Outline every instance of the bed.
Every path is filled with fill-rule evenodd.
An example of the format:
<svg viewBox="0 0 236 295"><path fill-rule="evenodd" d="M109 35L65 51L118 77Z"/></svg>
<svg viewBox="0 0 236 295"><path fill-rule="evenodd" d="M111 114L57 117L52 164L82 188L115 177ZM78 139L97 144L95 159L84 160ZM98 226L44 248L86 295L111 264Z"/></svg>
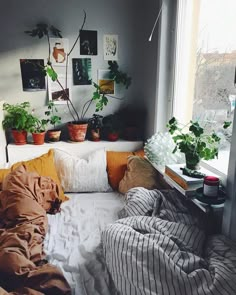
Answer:
<svg viewBox="0 0 236 295"><path fill-rule="evenodd" d="M48 228L43 245L43 250L46 255L45 259L51 264L61 270L63 275L70 286L72 294L78 295L91 294L87 292L87 287L93 286L93 295L98 294L115 294L111 288L109 275L103 264L100 245L101 239L101 232L105 229L107 225L112 223L118 219L118 213L122 208L124 204L123 195L112 189L108 182L106 168L106 151L128 152L135 151L142 148L143 142L129 142L125 141L113 142L88 142L71 144L67 142L61 142L54 144L45 144L41 146L36 146L29 144L22 146L16 146L12 144L6 145L5 134L1 128L0 135L2 139L1 144L2 152L1 168L5 167L6 158L8 158L9 165L17 169L18 163L26 165L26 169L34 171L34 167L42 166L37 172L42 177L50 176L53 180L54 175L50 166L52 159L52 154L54 162L57 154L57 167L65 189L65 196L69 199L61 204L60 211L55 214L47 214L48 224ZM52 153L51 150L58 151Z"/></svg>

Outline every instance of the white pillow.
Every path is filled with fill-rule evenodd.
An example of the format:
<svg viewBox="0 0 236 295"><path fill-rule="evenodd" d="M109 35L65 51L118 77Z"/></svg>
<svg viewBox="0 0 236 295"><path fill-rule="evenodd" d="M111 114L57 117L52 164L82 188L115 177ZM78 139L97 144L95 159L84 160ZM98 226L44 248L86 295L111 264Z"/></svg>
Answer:
<svg viewBox="0 0 236 295"><path fill-rule="evenodd" d="M91 152L87 158L80 158L76 156L70 154L62 150L54 149L54 156L55 166L62 186L65 192L102 192L111 191L111 188L108 182L108 178L106 168L107 165L106 160L106 153L105 149L101 149L94 152Z"/></svg>

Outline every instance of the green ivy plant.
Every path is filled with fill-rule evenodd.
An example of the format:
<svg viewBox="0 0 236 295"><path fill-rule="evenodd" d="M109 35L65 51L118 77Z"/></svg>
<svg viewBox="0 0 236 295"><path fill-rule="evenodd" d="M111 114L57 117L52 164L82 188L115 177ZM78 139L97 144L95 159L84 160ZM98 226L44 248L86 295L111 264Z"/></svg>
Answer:
<svg viewBox="0 0 236 295"><path fill-rule="evenodd" d="M186 160L186 164L187 168L193 169L198 163L201 159L209 160L213 159L218 156L218 152L220 140L221 140L219 136L213 131L209 133L201 126L200 126L199 122L191 120L188 124L183 126L179 123L175 117L174 117L169 120L167 126L168 130L176 144L175 148L173 151L174 154L178 149L185 154ZM228 128L231 124L231 122L224 122L223 127L224 129ZM188 164L188 159L190 160ZM188 132L185 131L188 129Z"/></svg>

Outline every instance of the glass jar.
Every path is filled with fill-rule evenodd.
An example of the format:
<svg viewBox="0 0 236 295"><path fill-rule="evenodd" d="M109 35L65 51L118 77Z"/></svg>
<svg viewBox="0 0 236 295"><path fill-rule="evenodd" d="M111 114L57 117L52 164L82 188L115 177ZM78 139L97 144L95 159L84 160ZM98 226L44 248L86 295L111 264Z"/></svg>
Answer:
<svg viewBox="0 0 236 295"><path fill-rule="evenodd" d="M218 197L219 187L220 181L218 177L212 176L206 176L204 177L203 188L203 195L206 197L212 197L216 198Z"/></svg>

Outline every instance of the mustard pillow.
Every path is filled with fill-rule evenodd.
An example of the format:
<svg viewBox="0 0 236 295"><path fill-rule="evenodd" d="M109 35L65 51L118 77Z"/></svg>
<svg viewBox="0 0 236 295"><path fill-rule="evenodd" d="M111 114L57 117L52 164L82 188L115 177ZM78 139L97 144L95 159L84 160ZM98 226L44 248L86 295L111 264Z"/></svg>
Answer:
<svg viewBox="0 0 236 295"><path fill-rule="evenodd" d="M54 163L54 150L50 149L48 152L36 158L26 161L24 161L18 162L12 165L10 169L0 169L0 179L1 183L6 175L17 168L23 164L24 164L28 172L36 172L41 176L46 176L50 177L58 184L59 188L59 196L62 201L64 201L68 199L64 194L56 170Z"/></svg>
<svg viewBox="0 0 236 295"><path fill-rule="evenodd" d="M124 176L121 180L119 184L119 192L123 193L124 194L130 189L136 187L143 187L150 190L155 189L164 189L169 188L168 184L165 182L161 174L145 159L138 156L129 156L128 158L127 169L125 172Z"/></svg>
<svg viewBox="0 0 236 295"><path fill-rule="evenodd" d="M138 150L140 151L132 152L123 152L111 151L107 151L107 167L108 179L110 184L113 189L114 190L118 190L120 180L123 178L127 167L128 156L135 155L144 156L144 151L142 150Z"/></svg>

